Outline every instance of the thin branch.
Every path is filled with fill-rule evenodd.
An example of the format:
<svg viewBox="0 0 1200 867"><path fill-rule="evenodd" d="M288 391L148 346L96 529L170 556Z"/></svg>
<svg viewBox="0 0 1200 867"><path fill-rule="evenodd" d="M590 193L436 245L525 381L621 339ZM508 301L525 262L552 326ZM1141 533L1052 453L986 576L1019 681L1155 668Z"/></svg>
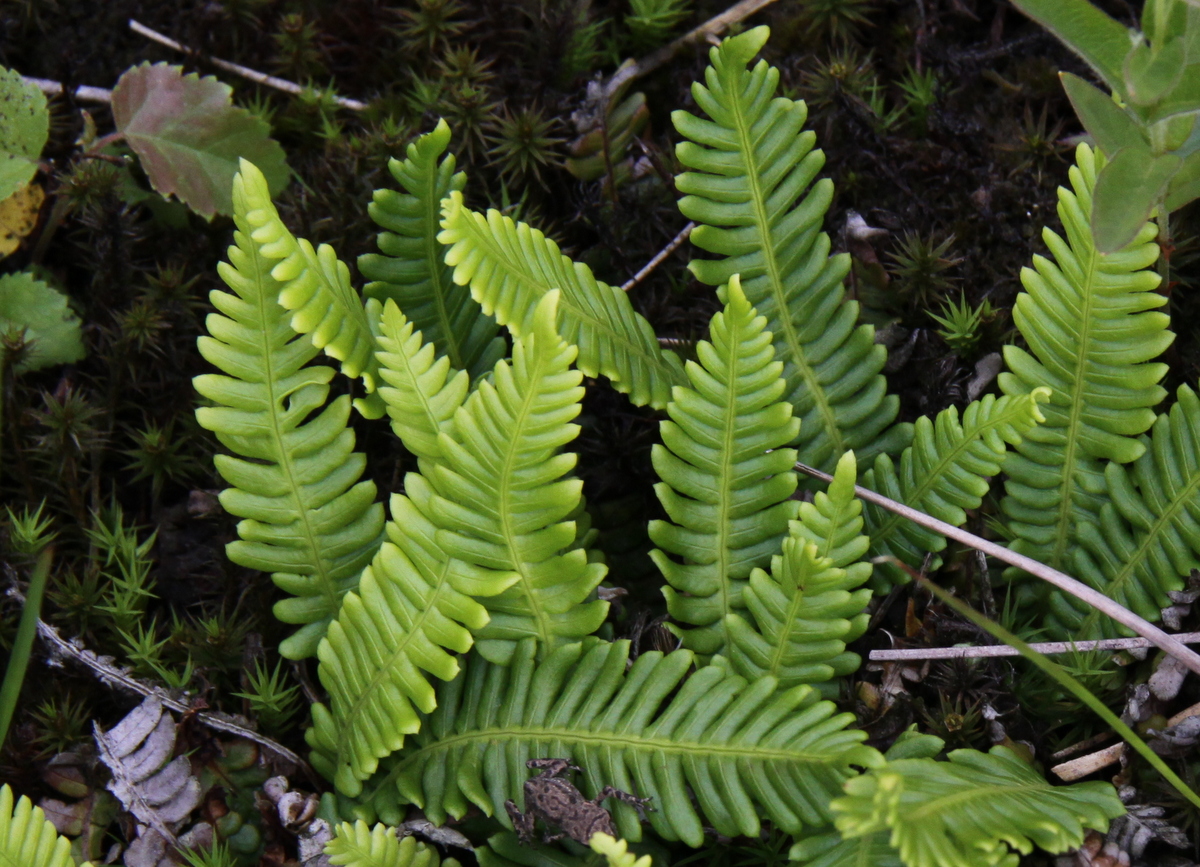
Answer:
<svg viewBox="0 0 1200 867"><path fill-rule="evenodd" d="M872 491L855 485L856 496L908 519L927 529L953 539L1021 569L1071 594L1142 636L1167 653L1177 658L1191 671L1200 674L1200 656L1175 638L1098 591L1057 570ZM796 470L817 479L832 481L831 475L801 463L796 463Z"/></svg>
<svg viewBox="0 0 1200 867"><path fill-rule="evenodd" d="M174 697L165 689L147 684L131 675L128 669L118 667L112 657L100 656L84 647L78 639L64 640L55 628L39 620L37 625L38 633L52 650L51 659L59 664L64 656L92 670L99 680L106 685L144 696L154 696L166 707L180 713L189 713L193 710L189 704ZM284 759L295 764L311 777L313 772L305 760L289 749L220 713L201 711L194 714L195 718L210 728L251 741Z"/></svg>
<svg viewBox="0 0 1200 867"><path fill-rule="evenodd" d="M75 100L90 102L111 103L112 91L107 89L85 85L77 87L74 92ZM37 87L50 97L62 94L64 90L62 83L51 80L23 76L22 80Z"/></svg>
<svg viewBox="0 0 1200 867"><path fill-rule="evenodd" d="M981 646L966 646L942 648L923 648L871 651L868 657L869 661L890 661L981 658L1019 656L1020 652L1008 644ZM1106 650L1123 650L1150 647L1153 643L1145 638L1123 638L1098 640L1051 642L1029 644L1032 649L1044 654L1060 654L1075 651ZM1185 644L1200 644L1200 633L1172 634L1173 638Z"/></svg>
<svg viewBox="0 0 1200 867"><path fill-rule="evenodd" d="M689 237L696 224L690 220L683 229L641 269L629 280L620 287L622 291L627 292L641 282L655 270L659 265L685 242Z"/></svg>
<svg viewBox="0 0 1200 867"><path fill-rule="evenodd" d="M260 84L266 85L285 92L298 95L307 89L293 82L263 73L220 58L206 56L197 51L145 26L133 19L129 19L128 24L131 30L153 41L189 56L202 59L216 67ZM366 110L367 104L357 100L335 96L334 101L342 107L358 111Z"/></svg>

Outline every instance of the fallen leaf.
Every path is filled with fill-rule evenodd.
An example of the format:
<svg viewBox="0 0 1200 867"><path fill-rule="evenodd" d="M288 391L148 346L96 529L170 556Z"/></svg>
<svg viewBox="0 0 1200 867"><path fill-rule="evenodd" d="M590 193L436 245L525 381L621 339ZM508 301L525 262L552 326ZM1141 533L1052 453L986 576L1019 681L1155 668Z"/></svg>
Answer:
<svg viewBox="0 0 1200 867"><path fill-rule="evenodd" d="M6 199L0 202L0 259L8 256L18 248L22 240L30 234L37 224L39 212L44 199L44 191L39 185L31 183L19 189Z"/></svg>

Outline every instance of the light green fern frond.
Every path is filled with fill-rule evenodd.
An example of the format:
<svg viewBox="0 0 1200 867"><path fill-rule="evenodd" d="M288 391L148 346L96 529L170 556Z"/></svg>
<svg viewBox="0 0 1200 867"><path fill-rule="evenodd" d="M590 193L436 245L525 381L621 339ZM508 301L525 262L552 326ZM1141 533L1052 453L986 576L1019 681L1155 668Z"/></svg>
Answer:
<svg viewBox="0 0 1200 867"><path fill-rule="evenodd" d="M451 192L443 207L443 231L437 239L448 248L445 262L454 267L453 278L457 283L470 286L472 297L518 338L530 330L536 305L549 290L561 290L559 329L563 338L580 349L576 364L586 376L605 376L636 405L666 406L671 386L686 381L679 360L672 352L661 350L650 324L634 310L625 292L596 280L588 267L561 254L557 245L537 230L490 210L485 216L465 208L461 193Z"/></svg>
<svg viewBox="0 0 1200 867"><path fill-rule="evenodd" d="M470 385L467 372L460 369L454 372L449 357L435 354L435 345L425 342L423 332L417 330L390 298L385 305L377 336L378 346L379 376L386 385L379 388L379 393L386 406L393 430L408 450L421 459L435 459L441 455L437 435L452 423L453 415L466 398Z"/></svg>
<svg viewBox="0 0 1200 867"><path fill-rule="evenodd" d="M1072 551L1073 574L1087 576L1103 593L1146 618L1157 619L1159 610L1171 604L1168 592L1183 589L1185 576L1200 565L1200 399L1190 387L1180 386L1177 404L1155 421L1144 454L1128 467L1110 461L1104 469L1110 501L1102 507L1096 521L1081 521L1076 529L1079 545ZM1051 599L1054 616L1070 634L1110 632L1113 626L1090 607L1083 606L1064 593Z"/></svg>
<svg viewBox="0 0 1200 867"><path fill-rule="evenodd" d="M0 867L75 867L76 863L70 852L70 840L59 836L53 824L46 819L42 809L34 806L30 799L23 796L14 804L13 792L7 784L0 787ZM81 867L92 867L89 861Z"/></svg>
<svg viewBox="0 0 1200 867"><path fill-rule="evenodd" d="M623 839L618 840L609 835L599 831L588 841L591 849L604 857L609 867L651 867L653 861L649 855L639 857L628 849L628 842Z"/></svg>
<svg viewBox="0 0 1200 867"><path fill-rule="evenodd" d="M737 673L751 679L770 674L785 688L804 683L818 683L854 672L861 662L859 655L845 651L846 645L864 633L869 617L864 613L873 593L869 588L857 589L871 576L871 565L859 562L847 569L836 567L833 560L819 552L853 547L862 556L869 545L865 536L840 546L838 537L845 526L863 523L847 505L854 499L856 465L853 453L849 451L839 462L826 502L834 505L833 513L843 516L855 515L852 522L825 523L830 535L817 542L809 541L817 528L810 527L802 534L803 519L792 522L791 534L783 541L782 554L772 557L770 573L755 567L741 597L750 619L733 612L725 617L730 643L725 651Z"/></svg>
<svg viewBox="0 0 1200 867"><path fill-rule="evenodd" d="M966 406L960 423L957 407L944 409L933 422L923 415L915 424L913 443L901 455L898 469L888 455L878 455L874 467L864 474L863 486L959 527L967 520L966 510L978 508L990 487L990 478L1000 473L1007 453L1007 444L1017 444L1044 418L1038 408L1051 396L1048 388L1040 387L1027 394L997 398L991 394ZM865 509L872 550L876 556L893 556L914 567L920 568L927 553L938 553L946 547L946 538L870 503ZM907 583L909 576L893 564L882 564L877 568L877 590L888 587L883 575L896 583Z"/></svg>
<svg viewBox="0 0 1200 867"><path fill-rule="evenodd" d="M538 664L533 641L521 642L508 667L492 665L475 656L467 657L464 675L438 688L438 706L404 752L389 760L374 781L370 804L385 818L399 814L401 803L417 803L435 824L464 814L474 805L508 825L503 803L509 798L522 805L527 758L565 757L583 769L580 788L595 794L604 784L654 800L646 819L661 838L701 845L706 824L725 836L758 835L763 817L789 833L829 822L829 805L854 765L873 767L882 761L877 751L863 745L864 733L846 728L853 715L836 713L832 703L820 701L809 686L780 691L772 677L748 682L721 667L707 666L688 676L695 657L688 651L642 653L627 670L629 642L589 641L560 647ZM643 831L636 812L624 803L614 804L614 819L623 838L638 841Z"/></svg>
<svg viewBox="0 0 1200 867"><path fill-rule="evenodd" d="M736 274L726 289L727 305L710 320L710 340L697 344L698 363L689 361L686 368L691 388L676 387L667 410L671 420L660 423L663 444L653 446L652 461L661 481L654 488L670 520L650 522L649 536L658 547L650 553L670 586L662 588L672 618L698 628L681 631L684 645L704 655L718 652L730 639L726 615L746 607L741 597L752 569L768 564L798 507L790 497L796 488L795 450L783 447L794 439L801 424L781 397L785 386L765 322L742 293Z"/></svg>
<svg viewBox="0 0 1200 867"><path fill-rule="evenodd" d="M246 232L257 245L259 254L274 265L270 275L281 284L277 301L291 312L290 325L297 333L308 335L315 346L340 363L342 373L353 379L361 377L368 394L354 402L356 407L367 418L379 418L383 413L383 404L373 393L377 383L375 349L371 319L378 317L378 303L365 307L351 284L349 268L338 259L332 247L323 243L316 251L307 240L295 238L283 222L271 199L267 183L261 172L249 161L242 159L235 184L241 183L244 202L242 213Z"/></svg>
<svg viewBox="0 0 1200 867"><path fill-rule="evenodd" d="M728 39L712 50L704 84L693 83L692 94L709 121L683 111L672 112L673 125L687 139L676 147L677 158L690 170L676 177L681 213L700 224L691 232L691 243L722 258L692 261L689 267L700 281L717 287L739 273L748 299L767 318L787 384L783 399L791 403L802 422L797 447L804 462L828 468L846 450L855 449L864 463L879 452L898 451L907 443L908 429L904 424L885 432L897 416L899 399L888 395L882 375L887 350L874 342L872 325L857 325L858 304L845 299L842 283L851 263L847 254L830 257L830 238L820 229L834 192L831 180L813 182L825 161L812 132L802 131L807 113L804 102L775 97L780 72L763 61L746 69L770 33L764 25Z"/></svg>
<svg viewBox="0 0 1200 867"><path fill-rule="evenodd" d="M354 451L355 437L348 425L350 402L344 395L326 405L333 368L309 364L317 352L308 336L298 336L289 325L287 312L276 302L281 286L271 275L271 265L251 239L245 181L240 175L234 182L235 244L229 248L230 263L219 264L220 275L233 292L212 291L210 299L217 311L206 319L209 336L200 337L197 344L204 358L227 375L207 374L194 378L196 390L215 405L197 409L197 420L235 454L215 457L216 468L231 486L219 496L224 509L243 520L237 525L241 540L230 543L226 551L233 562L272 573L273 582L296 598L279 601L273 611L282 622L305 625L280 645L281 654L293 660L313 655L345 592L356 586L360 573L380 545L384 513L373 482L361 479L366 457Z"/></svg>
<svg viewBox="0 0 1200 867"><path fill-rule="evenodd" d="M505 342L497 335L498 324L483 313L468 290L455 284L444 261L445 250L437 239L441 214L441 201L452 191L462 191L467 180L464 172L455 173L455 156L447 153L452 131L443 119L436 128L408 145L406 160L389 160L389 170L403 191L376 189L368 213L383 230L376 238L381 254L364 254L357 259L360 272L371 281L363 289L364 297L393 301L456 370L466 370L474 377L487 372L505 354Z"/></svg>
<svg viewBox="0 0 1200 867"><path fill-rule="evenodd" d="M1034 267L1021 270L1024 289L1015 302L1013 318L1030 349L1004 347L1008 371L999 376L1000 389L1007 395L1028 394L1038 387L1052 388L1051 400L1040 409L1047 421L1030 431L1005 462L1006 495L1001 504L1018 551L1057 569L1068 569L1076 524L1097 514L1103 502L1104 481L1100 459L1127 463L1139 458L1146 448L1137 438L1154 423L1153 407L1167 395L1159 383L1167 366L1149 362L1165 350L1173 339L1167 314L1155 311L1167 298L1154 291L1161 279L1151 268L1159 253L1153 224L1146 224L1130 246L1103 256L1096 249L1091 229L1092 191L1105 157L1081 144L1070 172L1071 190L1060 188L1058 210L1066 238L1046 228L1042 235L1054 259L1035 256Z"/></svg>
<svg viewBox="0 0 1200 867"><path fill-rule="evenodd" d="M364 822L360 821L354 824L344 823L337 828L336 836L326 844L325 851L330 863L339 867L439 867L440 861L435 847L419 842L412 836L397 838L395 829L376 824L372 829Z"/></svg>
<svg viewBox="0 0 1200 867"><path fill-rule="evenodd" d="M928 759L895 760L846 783L847 796L833 802L837 829L846 837L874 834L882 830L891 831L889 840L907 867L1016 867L1020 858L1009 849L1028 855L1035 844L1050 853L1062 853L1081 844L1087 829L1106 830L1109 820L1126 812L1111 784L1102 781L1054 787L1006 747L994 747L988 754L966 749L950 752L947 763Z"/></svg>
<svg viewBox="0 0 1200 867"><path fill-rule="evenodd" d="M869 548L870 541L862 532L864 522L862 517L863 505L855 493L857 458L853 452L848 452L839 459L827 491L816 491L811 502L801 502L799 506L799 519L790 523L789 533L816 545L818 556L830 559L833 566L844 569L851 573L856 584L860 584L870 575L871 565L861 562Z"/></svg>

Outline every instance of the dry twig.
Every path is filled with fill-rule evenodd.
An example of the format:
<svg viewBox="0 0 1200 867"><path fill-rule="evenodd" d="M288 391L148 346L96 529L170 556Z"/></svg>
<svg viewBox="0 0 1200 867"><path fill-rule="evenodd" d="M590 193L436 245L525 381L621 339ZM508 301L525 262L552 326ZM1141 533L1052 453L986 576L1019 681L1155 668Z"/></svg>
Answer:
<svg viewBox="0 0 1200 867"><path fill-rule="evenodd" d="M641 269L629 280L620 287L622 291L627 292L641 282L655 270L659 265L685 242L689 237L696 224L689 221L685 227Z"/></svg>
<svg viewBox="0 0 1200 867"><path fill-rule="evenodd" d="M870 651L869 661L884 661L1007 657L1021 655L1017 649L1004 644L981 646L963 646L944 648L920 648ZM1153 643L1147 638L1124 638L1096 640L1052 642L1029 644L1030 648L1042 654L1060 654L1075 651L1108 650L1123 650L1150 647ZM1179 633L1171 637L1185 644L1200 644L1200 633Z"/></svg>

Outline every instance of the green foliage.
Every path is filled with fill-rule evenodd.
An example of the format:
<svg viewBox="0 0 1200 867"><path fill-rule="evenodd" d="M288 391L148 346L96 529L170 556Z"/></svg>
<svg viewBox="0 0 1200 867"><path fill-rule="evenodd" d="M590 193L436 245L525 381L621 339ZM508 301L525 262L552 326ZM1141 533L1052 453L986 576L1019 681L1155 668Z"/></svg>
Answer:
<svg viewBox="0 0 1200 867"><path fill-rule="evenodd" d="M367 418L378 418L383 412L381 400L373 394L377 381L372 321L378 318L378 303L364 305L350 283L349 270L329 245L322 244L316 251L306 239L296 239L286 227L272 202L267 181L259 169L247 160L241 160L241 169L234 183L235 207L240 229L255 246L255 258L270 268L270 281L277 285L275 300L292 313L289 326L298 334L308 336L313 346L340 362L342 373L351 378L362 377L368 395L355 401L355 407Z"/></svg>
<svg viewBox="0 0 1200 867"><path fill-rule="evenodd" d="M1049 388L1039 387L1028 394L996 398L990 394L966 407L960 425L957 407L950 407L940 413L934 422L923 416L917 420L912 444L902 452L898 468L888 455L879 455L864 476L864 486L955 526L966 523L966 510L979 508L990 487L990 478L998 474L1006 459L1008 445L1018 445L1044 418L1039 407L1050 398ZM878 556L893 556L919 569L926 555L944 550L946 538L870 503L864 510L873 551ZM881 564L880 571L895 583L907 583L908 575L894 565Z"/></svg>
<svg viewBox="0 0 1200 867"><path fill-rule="evenodd" d="M486 312L520 338L530 329L536 305L549 290L561 290L559 330L564 340L578 347L577 367L587 376L605 375L617 390L628 395L633 404L661 408L668 402L670 386L684 382L682 366L675 354L660 349L650 324L634 310L625 292L596 280L588 267L561 255L558 246L539 231L490 209L486 216L465 208L461 193L453 190L443 205L443 231L437 239L449 248L444 259L454 268L454 281L471 287L472 296Z"/></svg>
<svg viewBox="0 0 1200 867"><path fill-rule="evenodd" d="M875 8L876 0L801 0L800 18L811 37L823 40L828 39L835 42L848 42L858 37L863 27L872 26L868 16Z"/></svg>
<svg viewBox="0 0 1200 867"><path fill-rule="evenodd" d="M739 273L747 298L766 318L788 384L783 395L802 422L797 448L804 462L823 467L832 466L843 452L853 448L864 461L878 453L897 450L905 444L909 430L903 424L884 434L897 415L898 399L885 395L886 384L881 374L887 350L873 342L873 327L857 324L858 303L845 301L842 281L849 269L849 255L829 256L830 242L820 225L832 198L833 186L828 178L812 183L824 162L824 153L813 149L815 134L801 131L807 115L803 102L774 97L780 73L764 61L746 69L767 38L768 29L761 26L729 39L711 51L705 86L693 84L693 97L711 121L678 110L671 115L677 130L689 140L678 144L675 155L690 170L678 176L675 186L686 195L679 202L681 213L700 224L691 233L692 244L723 258L691 261L689 268L701 282L720 286Z"/></svg>
<svg viewBox="0 0 1200 867"><path fill-rule="evenodd" d="M330 863L339 867L439 867L441 861L434 846L421 843L411 836L397 837L396 829L377 825L370 829L365 822L360 821L354 824L344 823L338 826L336 836L326 845L325 853ZM455 863L448 858L448 863Z"/></svg>
<svg viewBox="0 0 1200 867"><path fill-rule="evenodd" d="M0 863L7 867L76 867L70 852L70 840L59 836L51 822L47 820L41 808L35 807L27 797L22 797L14 804L13 792L8 785L0 786ZM90 862L81 867L91 867Z"/></svg>
<svg viewBox="0 0 1200 867"><path fill-rule="evenodd" d="M0 66L0 126L0 201L5 200L26 184L34 177L41 154L49 135L49 114L44 95L36 85L25 83L19 73Z"/></svg>
<svg viewBox="0 0 1200 867"><path fill-rule="evenodd" d="M185 864L189 867L237 867L236 856L231 853L228 844L219 841L206 848L196 849L186 849L181 852Z"/></svg>
<svg viewBox="0 0 1200 867"><path fill-rule="evenodd" d="M992 317L993 311L990 303L986 298L978 307L973 307L968 304L964 291L957 305L952 301L945 301L941 315L930 312L929 316L941 326L937 332L952 350L961 354L968 354L977 347L980 339L980 328L984 322Z"/></svg>
<svg viewBox="0 0 1200 867"><path fill-rule="evenodd" d="M1165 390L1157 384L1167 370L1165 364L1148 362L1172 343L1167 314L1154 311L1167 299L1154 291L1160 278L1150 269L1158 255L1153 224L1146 224L1132 245L1103 257L1097 254L1088 220L1097 173L1104 165L1103 157L1082 144L1070 174L1073 190L1060 189L1058 211L1067 238L1046 228L1042 235L1054 258L1035 256L1033 269L1022 269L1024 288L1013 309L1013 319L1030 349L1007 346L1003 352L1010 372L1000 374L999 386L1006 395L1028 394L1038 387L1051 387L1051 400L1040 408L1047 420L1026 436L1006 462L1006 495L1001 504L1018 551L1056 568L1068 568L1077 523L1100 511L1104 481L1100 459L1129 463L1144 454L1145 446L1136 438L1154 423L1153 407L1165 397Z"/></svg>
<svg viewBox="0 0 1200 867"><path fill-rule="evenodd" d="M1081 845L1086 828L1106 829L1109 820L1125 812L1111 785L1104 782L1078 783L1068 787L1053 787L1006 747L994 747L988 755L968 750L951 751L945 763L927 759L905 759L888 763L846 783L847 796L833 802L837 828L847 839L890 830L890 841L907 867L972 867L976 865L1016 867L1020 858L1009 847L1027 855L1035 845L1056 854Z"/></svg>
<svg viewBox="0 0 1200 867"><path fill-rule="evenodd" d="M514 183L526 182L541 183L541 169L559 163L555 151L564 139L552 134L556 124L554 119L546 116L543 111L534 106L523 106L514 112L505 107L497 120L489 154L505 179Z"/></svg>
<svg viewBox="0 0 1200 867"><path fill-rule="evenodd" d="M465 814L472 804L509 825L502 803L511 798L521 805L526 758L547 755L568 758L583 769L586 789L595 793L604 783L654 800L648 823L662 838L700 845L706 824L727 835L757 835L765 817L790 833L829 821L828 804L854 765L873 767L882 761L877 752L861 744L864 733L845 728L852 720L806 686L781 691L772 677L749 682L713 665L687 675L695 659L690 651L642 653L627 670L629 643L591 641L561 647L536 664L534 643L522 641L507 668L468 656L463 674L439 688L438 705L408 749L386 764L372 784L371 806L383 816L399 816L399 804L416 803L435 824ZM643 830L632 807L617 803L613 817L623 838L639 841Z"/></svg>
<svg viewBox="0 0 1200 867"><path fill-rule="evenodd" d="M389 160L389 169L403 191L376 190L368 210L373 220L384 230L376 237L381 253L361 255L357 266L370 282L363 288L363 297L395 301L413 324L457 370L467 370L475 377L487 372L506 351L494 321L483 314L467 289L455 285L444 261L444 249L438 240L441 201L453 190L461 191L466 183L466 173L455 173L455 157L447 152L452 132L446 123L440 120L435 130L409 144L405 161Z"/></svg>
<svg viewBox="0 0 1200 867"><path fill-rule="evenodd" d="M625 25L629 29L635 49L641 51L652 50L668 40L673 30L691 14L691 0L630 0L630 12L625 18Z"/></svg>
<svg viewBox="0 0 1200 867"><path fill-rule="evenodd" d="M596 852L604 856L609 867L651 867L652 860L649 855L638 857L633 853L628 851L628 842L622 839L618 840L602 832L599 832L593 836L589 842L590 847Z"/></svg>
<svg viewBox="0 0 1200 867"><path fill-rule="evenodd" d="M801 428L789 404L781 400L785 386L765 322L745 297L736 275L725 289L726 307L710 321L710 341L701 341L695 348L699 361L685 365L692 388L676 387L666 410L671 420L660 423L662 445L655 444L651 459L661 482L654 487L670 521L651 521L648 534L659 547L650 553L670 586L663 589L672 618L698 628L680 631L685 646L705 655L719 652L731 640L725 616L746 607L741 598L752 569L768 564L798 507L791 497L797 486L795 449L785 448Z"/></svg>
<svg viewBox="0 0 1200 867"><path fill-rule="evenodd" d="M299 708L299 684L286 684L286 675L282 669L282 662L278 662L273 669L269 670L262 661L256 661L254 670L245 672L249 687L249 692L233 693L234 696L245 699L257 720L269 731L277 732L286 726Z"/></svg>
<svg viewBox="0 0 1200 867"><path fill-rule="evenodd" d="M182 66L143 63L126 71L118 81L112 96L113 119L117 129L138 157L153 188L164 196L174 195L207 220L217 213L230 214L234 211L230 192L239 159L248 159L259 167L274 192L281 191L290 176L282 147L269 137L269 124L232 104L232 88L211 76L183 75Z"/></svg>
<svg viewBox="0 0 1200 867"><path fill-rule="evenodd" d="M594 107L592 121L588 129L570 144L570 155L565 162L566 169L577 179L588 181L604 178L606 189L618 186L632 178L634 161L628 150L637 135L641 135L649 122L650 116L644 93L636 92L622 98L628 84L608 98L606 103Z"/></svg>
<svg viewBox="0 0 1200 867"><path fill-rule="evenodd" d="M938 242L933 235L926 237L911 232L905 234L894 251L889 252L888 256L892 263L891 273L897 283L896 289L903 296L921 306L928 306L933 299L951 286L953 282L943 273L959 264L961 260L947 255L955 240L953 234Z"/></svg>
<svg viewBox="0 0 1200 867"><path fill-rule="evenodd" d="M292 331L286 312L277 301L283 286L271 274L271 264L250 236L254 226L246 216L267 191L260 175L256 176L258 199L247 195L247 183L240 175L234 186L236 233L229 264L221 263L220 274L233 293L214 291L209 298L218 311L207 318L210 336L199 338L200 353L225 375L204 374L194 380L197 391L216 405L197 409L197 420L235 454L216 456L217 469L231 486L220 495L224 508L244 520L237 525L242 540L230 543L226 551L233 562L270 572L277 585L294 596L275 604L275 613L282 621L304 626L280 646L285 658L312 656L344 593L357 584L359 574L378 548L383 521L382 507L374 502L376 490L372 481L359 481L366 459L353 451L355 438L348 426L349 398L344 395L326 404L333 368L310 363L318 351L311 340Z"/></svg>
<svg viewBox="0 0 1200 867"><path fill-rule="evenodd" d="M845 651L846 645L863 634L869 618L864 611L872 596L870 589L858 589L871 575L870 563L859 562L868 548L868 538L861 535L861 504L854 496L856 465L852 451L840 459L828 493L818 493L813 504L803 504L800 520L791 522L791 533L782 542L782 554L772 557L770 573L755 567L741 596L748 616L726 614L725 627L731 639L726 652L735 671L748 678L775 676L783 689L803 683L821 683L856 671L862 659L857 654Z"/></svg>
<svg viewBox="0 0 1200 867"><path fill-rule="evenodd" d="M0 367L11 366L15 372L35 371L54 365L78 361L85 356L79 319L69 307L65 296L27 271L0 275Z"/></svg>

